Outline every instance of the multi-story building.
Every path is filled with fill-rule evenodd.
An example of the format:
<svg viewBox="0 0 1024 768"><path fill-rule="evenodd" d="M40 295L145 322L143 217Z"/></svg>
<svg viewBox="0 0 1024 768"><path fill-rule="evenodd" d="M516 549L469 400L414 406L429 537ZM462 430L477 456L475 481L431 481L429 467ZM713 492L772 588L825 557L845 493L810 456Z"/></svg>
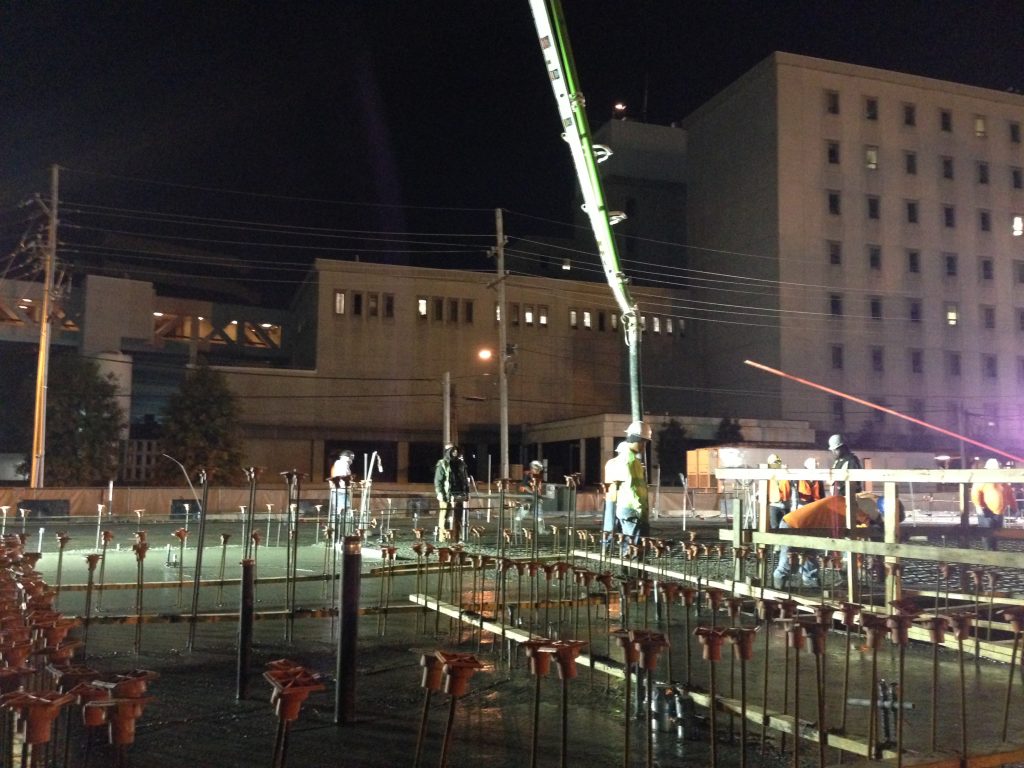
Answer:
<svg viewBox="0 0 1024 768"><path fill-rule="evenodd" d="M693 284L694 314L709 411L807 419L820 431L841 430L886 437L896 448L924 435L918 427L826 393L757 371L743 363L749 358L947 428L1008 445L1020 445L1024 413L1024 238L1019 237L1024 204L1024 96L899 73L776 52L686 118L686 216L691 265L719 281Z"/></svg>

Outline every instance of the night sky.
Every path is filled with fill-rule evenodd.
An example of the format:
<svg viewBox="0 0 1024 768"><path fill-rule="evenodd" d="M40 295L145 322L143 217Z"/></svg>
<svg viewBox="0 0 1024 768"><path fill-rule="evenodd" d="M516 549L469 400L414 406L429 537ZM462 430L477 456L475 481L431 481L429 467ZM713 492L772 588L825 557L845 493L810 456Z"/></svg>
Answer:
<svg viewBox="0 0 1024 768"><path fill-rule="evenodd" d="M13 231L12 204L47 188L47 168L54 161L68 168L61 199L203 216L388 231L490 232L494 207L568 223L575 180L525 0L387 0L319 2L46 2L3 0L0 15L0 224ZM1001 89L1024 90L1024 6L1019 2L687 2L565 0L564 9L593 128L609 118L614 101L626 101L634 118L648 120L662 125L681 118L777 49ZM162 184L141 184L112 177L132 177Z"/></svg>

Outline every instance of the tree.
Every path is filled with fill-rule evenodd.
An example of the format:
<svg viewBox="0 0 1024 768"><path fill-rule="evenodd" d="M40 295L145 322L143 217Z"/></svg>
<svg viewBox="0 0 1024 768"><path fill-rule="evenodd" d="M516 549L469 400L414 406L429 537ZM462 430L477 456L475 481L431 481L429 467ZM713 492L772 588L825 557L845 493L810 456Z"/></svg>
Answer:
<svg viewBox="0 0 1024 768"><path fill-rule="evenodd" d="M44 483L48 486L86 486L106 483L116 477L118 440L124 417L117 400L118 388L114 374L101 375L99 365L94 361L71 354L54 354L51 359L47 382L46 437L44 464ZM29 456L24 467L27 471L31 461Z"/></svg>
<svg viewBox="0 0 1024 768"><path fill-rule="evenodd" d="M720 421L715 434L715 442L722 444L743 442L743 437L741 428L738 420L725 417Z"/></svg>
<svg viewBox="0 0 1024 768"><path fill-rule="evenodd" d="M685 471L686 451L687 445L685 428L675 419L671 419L661 427L656 434L655 439L657 455L661 468L662 483L666 485L674 485L679 484L679 475Z"/></svg>
<svg viewBox="0 0 1024 768"><path fill-rule="evenodd" d="M210 484L233 484L241 481L242 454L237 429L239 407L222 374L203 364L189 372L179 389L170 399L163 413L161 447L162 451L180 462L190 473L205 467ZM181 471L173 462L163 460L158 465L156 480L164 482L177 482L182 480Z"/></svg>

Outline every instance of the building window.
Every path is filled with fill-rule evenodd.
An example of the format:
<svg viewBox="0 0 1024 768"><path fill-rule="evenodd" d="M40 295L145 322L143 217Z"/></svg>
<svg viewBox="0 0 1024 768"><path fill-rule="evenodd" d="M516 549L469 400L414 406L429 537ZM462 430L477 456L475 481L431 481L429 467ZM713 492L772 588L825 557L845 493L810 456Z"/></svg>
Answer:
<svg viewBox="0 0 1024 768"><path fill-rule="evenodd" d="M973 119L974 125L974 133L976 137L983 138L987 136L987 121L985 115L975 115Z"/></svg>
<svg viewBox="0 0 1024 768"><path fill-rule="evenodd" d="M832 368L836 370L842 370L844 366L843 351L843 345L831 345L831 358Z"/></svg>
<svg viewBox="0 0 1024 768"><path fill-rule="evenodd" d="M944 156L941 159L941 173L943 178L951 180L954 179L954 161L952 157Z"/></svg>
<svg viewBox="0 0 1024 768"><path fill-rule="evenodd" d="M334 302L333 306L335 315L344 315L346 310L346 295L344 290L335 290L334 295Z"/></svg>
<svg viewBox="0 0 1024 768"><path fill-rule="evenodd" d="M367 313L369 317L378 317L380 309L380 299L379 294L375 292L367 293Z"/></svg>
<svg viewBox="0 0 1024 768"><path fill-rule="evenodd" d="M946 372L949 377L961 377L961 356L959 352L946 352Z"/></svg>
<svg viewBox="0 0 1024 768"><path fill-rule="evenodd" d="M1017 324L1017 328L1018 332L1024 333L1024 309L1016 309Z"/></svg>
<svg viewBox="0 0 1024 768"><path fill-rule="evenodd" d="M444 302L443 298L437 297L432 298L432 320L435 322L443 322L444 316Z"/></svg>
<svg viewBox="0 0 1024 768"><path fill-rule="evenodd" d="M882 299L879 297L871 297L869 301L870 316L874 320L882 320Z"/></svg>
<svg viewBox="0 0 1024 768"><path fill-rule="evenodd" d="M604 311L598 311L597 316L597 331L603 332L607 329L606 314Z"/></svg>
<svg viewBox="0 0 1024 768"><path fill-rule="evenodd" d="M946 228L955 228L956 222L955 207L951 205L944 205L942 209L943 211L943 223Z"/></svg>
<svg viewBox="0 0 1024 768"><path fill-rule="evenodd" d="M871 365L872 371L879 373L884 372L884 356L883 349L879 347L872 347L870 351Z"/></svg>
<svg viewBox="0 0 1024 768"><path fill-rule="evenodd" d="M1024 261L1016 260L1013 263L1014 282L1018 285L1024 285Z"/></svg>
<svg viewBox="0 0 1024 768"><path fill-rule="evenodd" d="M870 195L866 198L867 206L867 215L868 219L877 220L880 218L880 199L878 196Z"/></svg>
<svg viewBox="0 0 1024 768"><path fill-rule="evenodd" d="M363 313L363 294L360 292L352 292L351 296L352 302L351 300L352 316L361 316Z"/></svg>
<svg viewBox="0 0 1024 768"><path fill-rule="evenodd" d="M864 102L865 106L865 119L872 121L878 121L878 100L874 97L866 97Z"/></svg>
<svg viewBox="0 0 1024 768"><path fill-rule="evenodd" d="M986 210L980 210L978 213L978 222L979 230L983 232L991 232L991 213Z"/></svg>
<svg viewBox="0 0 1024 768"><path fill-rule="evenodd" d="M389 319L394 319L394 313L395 299L394 294L384 293L386 294L382 294L382 313L384 318Z"/></svg>
<svg viewBox="0 0 1024 768"><path fill-rule="evenodd" d="M993 259L986 257L981 257L979 260L979 278L984 281L989 281L994 279L994 264Z"/></svg>
<svg viewBox="0 0 1024 768"><path fill-rule="evenodd" d="M842 426L845 425L845 402L843 398L833 396L831 399L831 408L833 423L838 426Z"/></svg>
<svg viewBox="0 0 1024 768"><path fill-rule="evenodd" d="M509 322L510 326L518 326L520 323L520 305L517 303L512 303L508 305L509 317Z"/></svg>
<svg viewBox="0 0 1024 768"><path fill-rule="evenodd" d="M524 324L531 327L534 323L534 309L533 305L527 304L524 307Z"/></svg>
<svg viewBox="0 0 1024 768"><path fill-rule="evenodd" d="M548 307L545 305L538 305L538 325L542 327L547 327L548 323Z"/></svg>
<svg viewBox="0 0 1024 768"><path fill-rule="evenodd" d="M1024 171L1019 167L1011 167L1011 187L1018 190L1024 188Z"/></svg>
<svg viewBox="0 0 1024 768"><path fill-rule="evenodd" d="M569 322L570 328L574 330L578 328L578 323L577 310L573 309L569 309Z"/></svg>
<svg viewBox="0 0 1024 768"><path fill-rule="evenodd" d="M923 351L919 349L912 349L910 352L910 369L912 374L922 374L924 371L923 356Z"/></svg>
<svg viewBox="0 0 1024 768"><path fill-rule="evenodd" d="M906 203L906 221L910 224L917 224L919 221L919 206L918 201L912 200L908 200Z"/></svg>
<svg viewBox="0 0 1024 768"><path fill-rule="evenodd" d="M474 302L471 300L465 300L463 303L463 319L465 324L473 324L474 320Z"/></svg>
<svg viewBox="0 0 1024 768"><path fill-rule="evenodd" d="M840 198L840 191L830 190L827 193L827 199L828 211L830 215L840 215L841 211Z"/></svg>
<svg viewBox="0 0 1024 768"><path fill-rule="evenodd" d="M1017 364L1016 368L1017 372L1017 384L1024 384L1024 357L1017 357Z"/></svg>
<svg viewBox="0 0 1024 768"><path fill-rule="evenodd" d="M989 166L987 162L977 162L977 180L978 184L983 185L989 184Z"/></svg>
<svg viewBox="0 0 1024 768"><path fill-rule="evenodd" d="M428 301L427 297L417 297L416 304L417 317L423 320L426 320L428 316Z"/></svg>
<svg viewBox="0 0 1024 768"><path fill-rule="evenodd" d="M903 103L903 124L908 127L912 127L916 126L916 106L911 103Z"/></svg>
<svg viewBox="0 0 1024 768"><path fill-rule="evenodd" d="M958 325L959 321L959 313L958 304L954 302L946 302L944 308L945 323L947 326L954 327Z"/></svg>
<svg viewBox="0 0 1024 768"><path fill-rule="evenodd" d="M655 334L660 334L661 330L661 326L660 317L654 316L652 319L652 329Z"/></svg>
<svg viewBox="0 0 1024 768"><path fill-rule="evenodd" d="M825 109L827 114L836 115L840 114L840 109L839 92L830 90L825 92Z"/></svg>
<svg viewBox="0 0 1024 768"><path fill-rule="evenodd" d="M941 132L952 132L953 126L952 114L950 110L942 109L939 113L939 124Z"/></svg>
<svg viewBox="0 0 1024 768"><path fill-rule="evenodd" d="M1020 214L1011 214L1011 236L1018 237L1024 236L1024 217Z"/></svg>
<svg viewBox="0 0 1024 768"><path fill-rule="evenodd" d="M840 165L840 150L839 143L835 141L828 141L826 151L827 163L831 165Z"/></svg>
<svg viewBox="0 0 1024 768"><path fill-rule="evenodd" d="M1021 126L1019 122L1011 121L1009 124L1009 136L1011 143L1017 144L1021 143Z"/></svg>
<svg viewBox="0 0 1024 768"><path fill-rule="evenodd" d="M992 380L997 379L998 373L997 359L995 355L990 354L982 354L982 372L984 378Z"/></svg>
<svg viewBox="0 0 1024 768"><path fill-rule="evenodd" d="M996 314L995 307L991 306L981 306L981 312L982 324L984 328L990 330L995 329L996 323Z"/></svg>
<svg viewBox="0 0 1024 768"><path fill-rule="evenodd" d="M665 332L668 336L673 334L673 317L665 317Z"/></svg>
<svg viewBox="0 0 1024 768"><path fill-rule="evenodd" d="M610 316L610 325L612 331L617 331L619 322L619 315L613 312ZM682 323L679 324L682 326Z"/></svg>
<svg viewBox="0 0 1024 768"><path fill-rule="evenodd" d="M865 147L865 164L868 169L873 170L877 170L879 163L879 149L877 146L869 145Z"/></svg>
<svg viewBox="0 0 1024 768"><path fill-rule="evenodd" d="M914 299L910 299L908 303L908 318L911 323L920 323L922 313L920 300Z"/></svg>
<svg viewBox="0 0 1024 768"><path fill-rule="evenodd" d="M868 258L869 268L872 270L881 270L881 246L877 245L868 245Z"/></svg>
<svg viewBox="0 0 1024 768"><path fill-rule="evenodd" d="M829 309L831 315L835 317L839 317L843 315L843 309L842 296L838 294L830 294Z"/></svg>
<svg viewBox="0 0 1024 768"><path fill-rule="evenodd" d="M448 299L448 321L456 324L459 320L459 299Z"/></svg>
<svg viewBox="0 0 1024 768"><path fill-rule="evenodd" d="M588 330L592 328L592 314L589 310L582 311L582 319L583 327Z"/></svg>
<svg viewBox="0 0 1024 768"><path fill-rule="evenodd" d="M840 241L828 241L827 246L829 262L832 265L840 265L842 260L842 249Z"/></svg>
<svg viewBox="0 0 1024 768"><path fill-rule="evenodd" d="M944 252L942 256L944 268L944 272L947 277L956 277L958 273L958 258L957 254L949 252Z"/></svg>
<svg viewBox="0 0 1024 768"><path fill-rule="evenodd" d="M920 272L920 252L914 248L906 251L908 273L916 274Z"/></svg>
<svg viewBox="0 0 1024 768"><path fill-rule="evenodd" d="M905 165L905 171L907 175L917 175L917 157L916 152L908 151L904 153Z"/></svg>

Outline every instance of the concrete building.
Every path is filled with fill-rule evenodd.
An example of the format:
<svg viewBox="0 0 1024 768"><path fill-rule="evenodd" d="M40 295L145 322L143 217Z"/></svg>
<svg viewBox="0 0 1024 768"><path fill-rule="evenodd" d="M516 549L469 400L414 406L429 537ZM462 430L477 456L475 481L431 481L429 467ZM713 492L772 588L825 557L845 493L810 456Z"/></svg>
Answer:
<svg viewBox="0 0 1024 768"><path fill-rule="evenodd" d="M743 365L749 358L984 440L1020 446L1024 416L1020 395L1024 382L1024 240L1012 233L1024 210L1023 95L776 52L686 118L686 217L690 264L709 278L693 285L692 329L701 349L708 411L807 420L818 430L887 435L894 447L907 447L924 432L913 425Z"/></svg>

